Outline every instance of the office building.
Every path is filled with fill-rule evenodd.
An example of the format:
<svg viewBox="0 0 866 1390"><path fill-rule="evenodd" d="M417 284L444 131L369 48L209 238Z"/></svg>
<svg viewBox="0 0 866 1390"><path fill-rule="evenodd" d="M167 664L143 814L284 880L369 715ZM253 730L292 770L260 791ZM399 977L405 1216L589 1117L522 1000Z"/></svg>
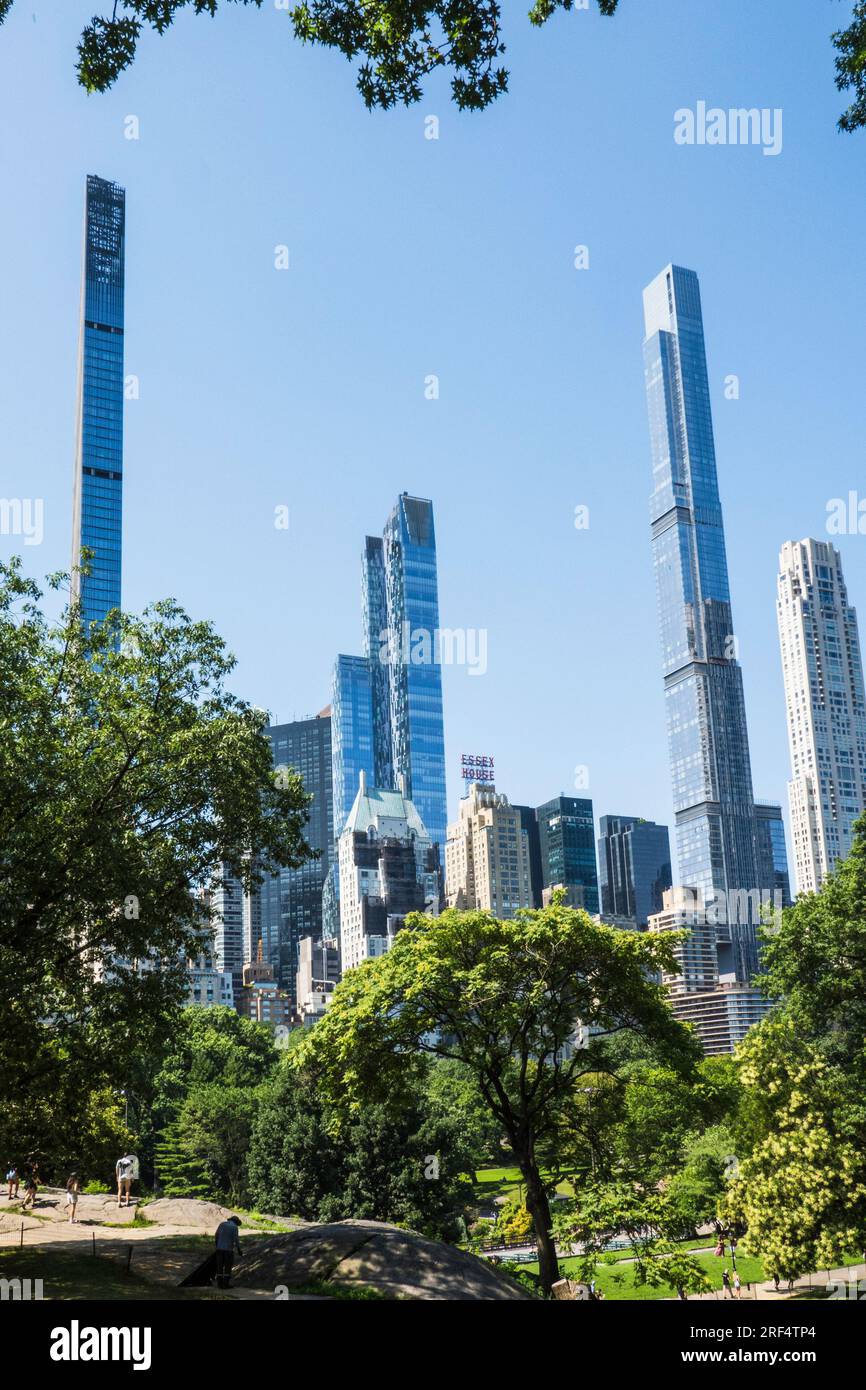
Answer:
<svg viewBox="0 0 866 1390"><path fill-rule="evenodd" d="M296 868L284 868L274 875L267 875L249 901L245 960L256 959L258 941L262 942L264 958L273 968L277 984L294 998L299 958L299 942L307 935L317 940L322 937L323 888L330 868L334 836L332 773L332 723L330 707L313 717L267 727L265 732L270 741L275 772L294 770L301 776L305 790L312 795L303 836L312 849L320 855Z"/></svg>
<svg viewBox="0 0 866 1390"><path fill-rule="evenodd" d="M599 898L595 848L595 837L592 800L561 795L538 807L536 813L538 826L542 884L543 890L562 885L568 891L570 904L584 908L590 915L599 913Z"/></svg>
<svg viewBox="0 0 866 1390"><path fill-rule="evenodd" d="M121 605L124 355L125 191L116 184L90 174L86 182L84 242L79 332L75 462L73 494L72 599L80 602L83 625L103 621L109 611ZM79 574L82 547L91 551L88 574Z"/></svg>
<svg viewBox="0 0 866 1390"><path fill-rule="evenodd" d="M649 916L662 910L664 891L672 886L671 852L667 827L641 818L622 816L602 816L599 823L598 853L601 911L605 917L631 919L646 927Z"/></svg>
<svg viewBox="0 0 866 1390"><path fill-rule="evenodd" d="M835 867L851 850L854 823L866 806L866 703L856 610L849 604L839 552L829 543L808 539L787 542L781 547L777 608L786 705L791 773L789 800L797 893L816 892Z"/></svg>
<svg viewBox="0 0 866 1390"><path fill-rule="evenodd" d="M760 880L771 885L774 895L778 893L782 908L791 906L791 895L785 832L782 810L780 804L756 801L755 808L757 822L759 862L761 866Z"/></svg>
<svg viewBox="0 0 866 1390"><path fill-rule="evenodd" d="M300 941L299 962L296 985L296 997L299 1016L303 1024L311 1024L323 1017L340 977L340 967L339 950L336 945L325 941L317 941L311 937L305 937Z"/></svg>

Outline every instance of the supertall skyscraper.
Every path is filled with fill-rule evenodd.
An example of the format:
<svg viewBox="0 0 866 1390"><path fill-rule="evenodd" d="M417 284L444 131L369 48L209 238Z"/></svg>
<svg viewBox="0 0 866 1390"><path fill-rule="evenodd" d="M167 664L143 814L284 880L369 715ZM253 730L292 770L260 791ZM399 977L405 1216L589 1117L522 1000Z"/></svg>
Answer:
<svg viewBox="0 0 866 1390"><path fill-rule="evenodd" d="M121 604L122 480L123 465L124 322L125 191L116 184L92 175L87 177L80 317L75 468L73 502L73 598L80 598L83 624L103 620L109 611ZM84 546L92 551L89 575L79 576L75 574Z"/></svg>
<svg viewBox="0 0 866 1390"><path fill-rule="evenodd" d="M850 852L854 820L866 809L866 700L856 610L849 605L839 552L830 543L806 539L781 546L777 609L786 702L791 770L789 797L798 893L817 891L836 863Z"/></svg>
<svg viewBox="0 0 866 1390"><path fill-rule="evenodd" d="M644 291L645 329L644 355L654 482L651 504L652 542L659 610L680 884L697 888L704 901L767 888L760 865L741 669L737 660L729 590L722 513L718 489L699 284L695 272L669 264ZM756 937L752 923L732 925L732 945L738 979L747 978L757 966Z"/></svg>
<svg viewBox="0 0 866 1390"><path fill-rule="evenodd" d="M332 685L334 832L338 838L357 794L359 772L365 771L370 785L396 790L403 784L406 796L416 807L432 840L444 852L447 819L436 553L432 502L402 493L385 524L383 537L366 537L362 568L362 626L363 656L339 655L335 665Z"/></svg>

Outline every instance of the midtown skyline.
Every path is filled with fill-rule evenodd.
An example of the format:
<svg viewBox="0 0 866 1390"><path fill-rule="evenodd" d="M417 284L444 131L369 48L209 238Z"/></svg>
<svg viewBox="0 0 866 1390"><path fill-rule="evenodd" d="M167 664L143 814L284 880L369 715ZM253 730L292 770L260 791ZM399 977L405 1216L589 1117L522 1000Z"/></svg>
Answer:
<svg viewBox="0 0 866 1390"><path fill-rule="evenodd" d="M195 615L214 617L240 663L233 685L279 721L314 714L327 700L327 671L334 652L355 650L358 531L373 530L402 488L436 503L443 624L487 627L491 661L484 679L469 680L463 671L444 670L449 810L457 804L460 756L467 749L496 754L498 781L517 803L570 793L577 764L587 764L597 812L639 814L673 826L647 537L646 434L636 293L668 258L700 271L711 340L709 368L756 796L783 802L790 774L774 608L777 551L785 539L824 535L827 501L855 487L862 453L850 406L862 375L863 288L850 277L865 190L847 176L851 148L833 130L838 104L824 57L826 16L793 14L782 41L771 15L734 3L717 24L711 44L697 17L676 6L683 55L676 90L662 80L675 7L660 3L652 15L628 14L624 38L582 15L563 31L563 48L514 31L512 91L500 110L458 119L434 87L427 105L442 117L439 143L424 143L422 109L362 119L345 70L285 48L264 54L258 32L232 15L196 37L178 27L167 60L160 54L160 92L150 82L156 47L97 108L65 82L77 17L63 12L55 33L12 14L6 29L19 47L0 51L9 111L34 108L21 144L11 151L10 181L26 189L39 166L41 217L13 203L0 231L8 284L2 370L7 493L46 498L45 543L31 549L1 538L35 575L68 565L70 436L74 416L82 176L97 169L126 187L135 224L127 270L127 371L137 373L141 399L126 403L124 594L131 609L172 591ZM785 148L775 160L755 150L679 149L672 140L673 110L703 98L785 107ZM863 537L839 537L851 603L863 603L866 573ZM642 206L664 187L666 213L638 222L622 215L622 194ZM56 74L44 104L32 100L37 62ZM248 97L210 110L212 80ZM273 269L273 246L291 245L291 269L282 279ZM288 534L273 530L273 506L285 501L293 512ZM616 678L623 630L634 654L628 679ZM578 273L571 252L578 241L590 245L590 272ZM591 508L589 531L576 532L572 513L582 502ZM423 399L423 377L437 370L440 400ZM124 138L124 117L141 119L141 141ZM546 737L515 738L513 732L536 720ZM740 376L740 399L725 397L725 377ZM755 49L742 52L741 25L747 20ZM309 575L316 574L321 602L310 604ZM34 411L36 363L45 388Z"/></svg>

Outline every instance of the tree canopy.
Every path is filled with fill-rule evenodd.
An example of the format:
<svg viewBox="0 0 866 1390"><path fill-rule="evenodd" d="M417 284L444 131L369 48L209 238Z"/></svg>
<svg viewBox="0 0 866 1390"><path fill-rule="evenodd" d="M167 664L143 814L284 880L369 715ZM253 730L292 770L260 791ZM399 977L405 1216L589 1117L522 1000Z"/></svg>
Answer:
<svg viewBox="0 0 866 1390"><path fill-rule="evenodd" d="M275 779L269 743L262 733L266 717L229 693L224 683L234 663L209 623L193 622L173 601L156 603L139 618L118 613L85 633L75 604L50 623L40 608L41 592L15 561L0 566L0 1041L4 1058L0 1099L25 1104L56 1085L59 1072L72 1069L79 1085L99 1085L117 1075L118 1061L160 1050L185 992L185 961L209 947L209 906L204 895L226 866L248 883L280 866L298 866L311 855L303 835L309 799L296 773Z"/></svg>
<svg viewBox="0 0 866 1390"><path fill-rule="evenodd" d="M526 1185L526 1203L536 1228L542 1284L548 1289L558 1274L548 1198L558 1163L570 1161L571 1145L593 1125L591 1092L605 1079L614 1081L617 1069L604 1048L604 1038L626 1031L640 1036L657 1058L676 1070L691 1070L696 1056L693 1040L671 1014L662 987L653 981L657 971L675 971L674 944L666 935L621 931L593 922L585 912L569 909L558 897L551 906L503 921L486 912L449 910L435 919L412 913L388 954L348 972L337 988L327 1014L292 1055L292 1064L305 1068L344 1124L351 1124L367 1105L417 1089L428 1055L452 1058L471 1074L490 1113L507 1140ZM573 1045L578 1022L585 1030L586 1046Z"/></svg>
<svg viewBox="0 0 866 1390"><path fill-rule="evenodd" d="M277 8L287 12L296 38L336 50L353 62L360 59L356 82L367 108L412 104L422 98L424 78L441 69L450 72L452 97L459 109L483 109L508 89L508 72L500 61L506 50L499 0L277 0ZM138 41L147 27L163 36L181 10L215 17L220 0L115 0L110 14L95 15L84 29L78 46L77 81L90 92L105 92L135 59ZM857 0L850 26L831 36L836 50L836 85L842 91L854 90L854 100L839 120L840 129L850 131L866 125L866 0ZM620 0L534 0L527 17L534 26L542 26L559 10L585 9L593 2L602 16L613 16L621 9ZM0 0L0 25L15 1ZM234 4L262 8L262 0L225 0Z"/></svg>

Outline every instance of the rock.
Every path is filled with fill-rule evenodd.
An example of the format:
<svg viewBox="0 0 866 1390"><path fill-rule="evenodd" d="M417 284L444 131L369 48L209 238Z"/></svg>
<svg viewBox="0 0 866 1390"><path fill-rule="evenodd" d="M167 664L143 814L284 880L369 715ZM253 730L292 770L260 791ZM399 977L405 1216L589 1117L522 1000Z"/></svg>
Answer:
<svg viewBox="0 0 866 1390"><path fill-rule="evenodd" d="M274 1236L249 1253L236 1266L232 1282L241 1287L272 1291L281 1285L291 1288L311 1281L326 1282L343 1287L371 1287L392 1298L448 1300L529 1300L532 1296L520 1284L478 1257L426 1237L379 1222L350 1220L325 1224L308 1224L288 1233Z"/></svg>
<svg viewBox="0 0 866 1390"><path fill-rule="evenodd" d="M203 1229L214 1233L218 1225L233 1214L232 1210L212 1202L190 1198L162 1198L151 1202L141 1209L142 1217L163 1226L177 1226Z"/></svg>

